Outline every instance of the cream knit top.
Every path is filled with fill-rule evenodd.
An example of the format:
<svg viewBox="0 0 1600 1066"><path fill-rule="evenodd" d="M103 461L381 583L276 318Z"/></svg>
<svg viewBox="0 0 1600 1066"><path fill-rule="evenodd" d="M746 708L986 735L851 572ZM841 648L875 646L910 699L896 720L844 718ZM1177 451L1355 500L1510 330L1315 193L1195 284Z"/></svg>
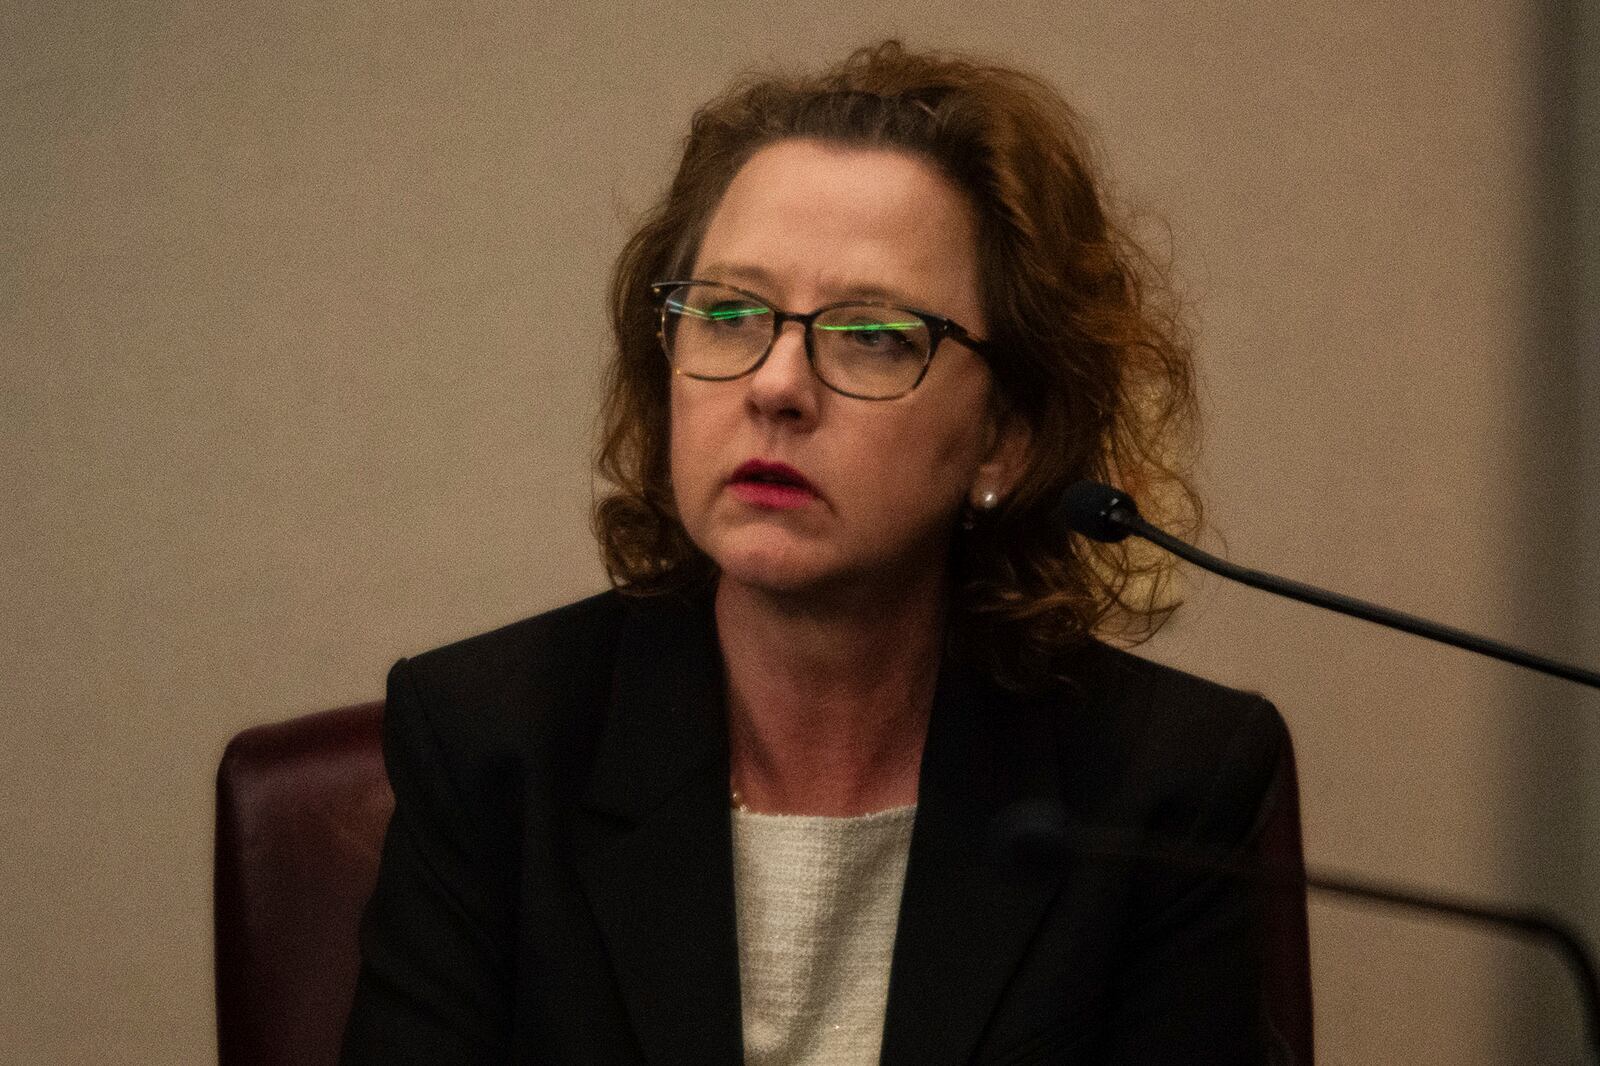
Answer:
<svg viewBox="0 0 1600 1066"><path fill-rule="evenodd" d="M870 1066L879 1060L889 971L915 809L914 805L856 817L792 816L733 811L733 850L745 1066Z"/></svg>

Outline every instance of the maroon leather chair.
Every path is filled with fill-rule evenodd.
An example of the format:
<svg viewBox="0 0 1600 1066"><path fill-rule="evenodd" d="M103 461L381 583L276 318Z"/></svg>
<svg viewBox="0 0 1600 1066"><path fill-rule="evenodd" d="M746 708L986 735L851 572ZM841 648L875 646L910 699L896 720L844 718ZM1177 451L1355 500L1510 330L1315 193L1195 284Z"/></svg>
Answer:
<svg viewBox="0 0 1600 1066"><path fill-rule="evenodd" d="M215 868L215 946L219 1066L334 1066L360 966L357 933L361 910L374 885L383 836L393 805L379 744L383 703L370 703L245 730L227 745L218 775ZM1311 996L1304 892L1280 891L1269 894L1267 974L1271 1011L1295 1064L1312 1064ZM1300 870L1302 851L1296 780L1291 756L1281 803L1263 829L1263 845L1270 864L1280 872Z"/></svg>
<svg viewBox="0 0 1600 1066"><path fill-rule="evenodd" d="M375 702L244 730L227 745L218 774L214 885L215 949L219 1066L334 1066L359 970L358 926L361 911L374 886L383 837L393 806L379 742L383 703Z"/></svg>

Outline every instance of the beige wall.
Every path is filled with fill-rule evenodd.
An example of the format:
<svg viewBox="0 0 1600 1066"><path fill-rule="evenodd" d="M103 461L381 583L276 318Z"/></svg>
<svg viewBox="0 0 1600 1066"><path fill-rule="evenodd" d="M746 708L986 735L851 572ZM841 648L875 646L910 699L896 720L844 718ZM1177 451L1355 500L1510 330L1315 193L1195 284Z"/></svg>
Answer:
<svg viewBox="0 0 1600 1066"><path fill-rule="evenodd" d="M813 61L884 30L990 52L1039 69L1095 117L1126 195L1168 220L1202 327L1210 421L1211 511L1235 558L1572 656L1595 655L1595 549L1564 547L1594 508L1530 523L1520 505L1560 498L1593 472L1593 360L1553 359L1547 240L1574 201L1553 197L1547 21L1527 2L1170 5L924 4L896 17L841 2L812 9L706 2L621 12L611 5L238 4L11 5L0 18L0 466L9 505L0 510L0 894L0 1057L19 1062L190 1063L212 1055L209 914L212 774L224 740L243 726L376 695L392 659L581 595L603 584L585 523L605 271L629 223L658 188L691 108L740 67L772 58ZM1310 857L1322 867L1494 900L1576 908L1599 896L1594 697L1257 595L1200 584L1193 609L1150 653L1274 697L1290 719L1301 755ZM1543 1028L1577 1022L1546 957L1481 935L1317 901L1314 933L1323 1062L1527 1062ZM1575 1037L1545 1036L1542 1054L1574 1056Z"/></svg>

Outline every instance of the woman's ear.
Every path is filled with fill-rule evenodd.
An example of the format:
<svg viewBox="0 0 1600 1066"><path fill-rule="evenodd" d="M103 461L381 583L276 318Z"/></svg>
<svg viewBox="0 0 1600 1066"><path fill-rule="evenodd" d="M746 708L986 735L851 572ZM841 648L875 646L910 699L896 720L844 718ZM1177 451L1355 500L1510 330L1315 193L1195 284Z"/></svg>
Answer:
<svg viewBox="0 0 1600 1066"><path fill-rule="evenodd" d="M1031 442L1031 430L1024 420L1014 414L996 415L986 456L977 468L968 496L968 503L977 511L990 511L1010 495L1020 480L1028 462Z"/></svg>

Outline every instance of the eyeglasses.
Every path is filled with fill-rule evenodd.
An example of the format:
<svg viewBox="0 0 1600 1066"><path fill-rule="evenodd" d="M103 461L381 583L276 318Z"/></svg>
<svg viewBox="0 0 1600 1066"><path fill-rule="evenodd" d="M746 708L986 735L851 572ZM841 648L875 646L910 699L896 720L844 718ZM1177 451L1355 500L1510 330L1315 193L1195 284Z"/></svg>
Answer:
<svg viewBox="0 0 1600 1066"><path fill-rule="evenodd" d="M850 302L831 304L805 314L781 311L754 294L725 284L695 280L657 282L650 287L660 309L660 339L667 359L676 373L700 380L726 382L753 372L763 364L785 322L794 321L803 325L807 359L822 384L843 395L864 400L892 400L908 394L920 384L942 339L949 337L982 354L987 345L952 320L924 311L880 303Z"/></svg>

